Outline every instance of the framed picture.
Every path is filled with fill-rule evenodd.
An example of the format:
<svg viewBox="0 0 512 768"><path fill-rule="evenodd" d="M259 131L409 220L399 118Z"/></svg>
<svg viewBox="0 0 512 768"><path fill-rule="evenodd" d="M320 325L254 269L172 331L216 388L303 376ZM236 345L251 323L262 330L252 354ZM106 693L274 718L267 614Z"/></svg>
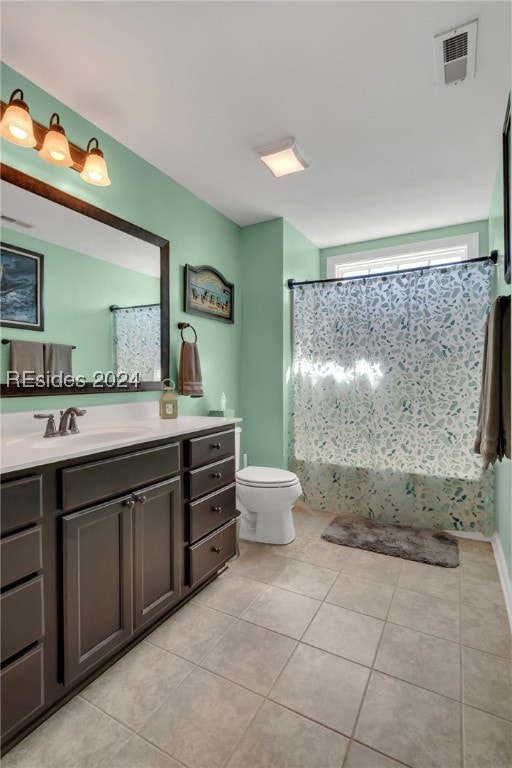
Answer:
<svg viewBox="0 0 512 768"><path fill-rule="evenodd" d="M511 159L510 161L511 149L510 118L510 97L509 95L503 132L503 191L504 213L504 259L505 281L511 283Z"/></svg>
<svg viewBox="0 0 512 768"><path fill-rule="evenodd" d="M185 312L201 315L226 322L234 323L234 285L226 280L218 271L211 267L207 266L193 267L187 264L185 268Z"/></svg>
<svg viewBox="0 0 512 768"><path fill-rule="evenodd" d="M3 243L0 243L0 325L15 328L23 328L40 331L44 330L43 285L43 269L44 255Z"/></svg>

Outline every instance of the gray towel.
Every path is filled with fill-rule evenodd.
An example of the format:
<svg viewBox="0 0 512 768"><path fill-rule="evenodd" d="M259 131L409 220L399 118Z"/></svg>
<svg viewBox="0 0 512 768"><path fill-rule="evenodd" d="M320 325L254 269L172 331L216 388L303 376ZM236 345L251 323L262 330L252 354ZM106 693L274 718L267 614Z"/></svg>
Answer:
<svg viewBox="0 0 512 768"><path fill-rule="evenodd" d="M510 457L511 439L510 416L511 412L510 399L510 297L500 297L493 304L487 322L484 349L482 380L476 438L474 445L474 451L483 457L483 470L505 456Z"/></svg>
<svg viewBox="0 0 512 768"><path fill-rule="evenodd" d="M48 343L44 345L44 363L45 371L51 375L55 375L72 376L72 345Z"/></svg>
<svg viewBox="0 0 512 768"><path fill-rule="evenodd" d="M38 342L15 340L11 340L10 345L10 370L18 373L22 375L44 375L44 363L43 344Z"/></svg>
<svg viewBox="0 0 512 768"><path fill-rule="evenodd" d="M178 390L179 394L195 397L201 397L204 395L202 377L198 349L195 342L187 342L183 341L181 346L178 381Z"/></svg>

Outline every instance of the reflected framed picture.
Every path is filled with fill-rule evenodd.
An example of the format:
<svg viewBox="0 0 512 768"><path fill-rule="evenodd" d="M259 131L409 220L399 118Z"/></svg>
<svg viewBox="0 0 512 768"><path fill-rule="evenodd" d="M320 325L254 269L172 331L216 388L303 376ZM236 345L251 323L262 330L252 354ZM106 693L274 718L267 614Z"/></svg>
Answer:
<svg viewBox="0 0 512 768"><path fill-rule="evenodd" d="M510 284L511 282L511 167L510 163L511 147L510 120L510 97L509 95L503 132L503 192L504 214L504 261L505 281Z"/></svg>
<svg viewBox="0 0 512 768"><path fill-rule="evenodd" d="M185 268L185 312L204 316L230 323L234 323L234 285L225 279L222 274L212 267L206 266L193 267L187 264Z"/></svg>
<svg viewBox="0 0 512 768"><path fill-rule="evenodd" d="M44 258L43 254L38 253L12 246L5 243L0 243L0 325L8 327L44 331L43 282L43 272Z"/></svg>

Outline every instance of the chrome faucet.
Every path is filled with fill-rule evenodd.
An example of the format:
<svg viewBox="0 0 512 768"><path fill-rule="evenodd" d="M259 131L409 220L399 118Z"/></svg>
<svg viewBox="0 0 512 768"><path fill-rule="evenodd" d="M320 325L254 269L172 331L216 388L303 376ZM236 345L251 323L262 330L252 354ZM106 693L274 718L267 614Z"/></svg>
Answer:
<svg viewBox="0 0 512 768"><path fill-rule="evenodd" d="M66 435L79 432L76 421L76 417L84 415L87 410L72 406L63 411L60 412L60 419L58 431L58 435Z"/></svg>
<svg viewBox="0 0 512 768"><path fill-rule="evenodd" d="M43 438L54 437L64 435L75 434L79 432L76 421L76 417L84 415L87 411L73 406L60 412L60 420L58 429L56 430L54 414L34 414L34 418L41 419L48 419L46 429Z"/></svg>

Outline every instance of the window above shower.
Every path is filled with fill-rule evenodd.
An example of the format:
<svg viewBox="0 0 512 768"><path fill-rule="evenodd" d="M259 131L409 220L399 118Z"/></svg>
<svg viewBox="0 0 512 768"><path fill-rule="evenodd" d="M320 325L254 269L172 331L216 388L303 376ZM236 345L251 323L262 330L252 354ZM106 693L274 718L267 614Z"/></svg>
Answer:
<svg viewBox="0 0 512 768"><path fill-rule="evenodd" d="M463 235L367 251L328 257L327 262L327 278L335 278L352 277L439 265L461 262L479 257L479 233L470 233Z"/></svg>

